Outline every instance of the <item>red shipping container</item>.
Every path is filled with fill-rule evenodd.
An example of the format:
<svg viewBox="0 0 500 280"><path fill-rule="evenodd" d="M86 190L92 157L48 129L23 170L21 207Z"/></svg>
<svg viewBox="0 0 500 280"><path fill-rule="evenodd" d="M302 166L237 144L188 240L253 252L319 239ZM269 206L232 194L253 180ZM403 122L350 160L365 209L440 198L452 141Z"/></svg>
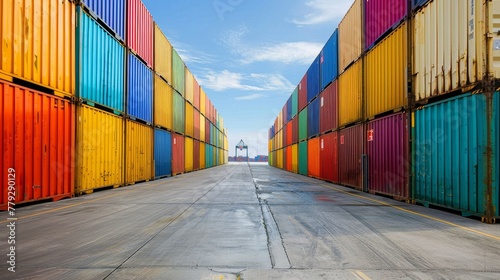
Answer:
<svg viewBox="0 0 500 280"><path fill-rule="evenodd" d="M365 0L365 48L368 49L374 46L377 40L379 39L391 29L395 27L404 20L407 14L407 0Z"/></svg>
<svg viewBox="0 0 500 280"><path fill-rule="evenodd" d="M293 123L291 120L286 126L286 146L292 145L293 139Z"/></svg>
<svg viewBox="0 0 500 280"><path fill-rule="evenodd" d="M339 136L338 154L339 176L339 183L344 185L353 187L362 191L362 175L361 164L363 149L363 134L364 132L362 123L361 124L340 131Z"/></svg>
<svg viewBox="0 0 500 280"><path fill-rule="evenodd" d="M298 115L293 118L291 122L292 124L292 144L294 144L298 143L299 139L299 128L298 123L299 125L298 119Z"/></svg>
<svg viewBox="0 0 500 280"><path fill-rule="evenodd" d="M211 136L210 121L207 119L205 119L205 142L210 144L211 140Z"/></svg>
<svg viewBox="0 0 500 280"><path fill-rule="evenodd" d="M128 0L127 20L128 24L127 33L127 46L134 52L151 68L153 65L153 44L154 28L152 16L141 0Z"/></svg>
<svg viewBox="0 0 500 280"><path fill-rule="evenodd" d="M320 139L319 137L308 140L308 153L307 158L308 156L308 176L314 177L316 178L320 178Z"/></svg>
<svg viewBox="0 0 500 280"><path fill-rule="evenodd" d="M184 142L185 140L183 135L176 134L172 134L172 175L176 175L184 173L185 163L185 153Z"/></svg>
<svg viewBox="0 0 500 280"><path fill-rule="evenodd" d="M194 107L200 111L200 87L196 79L193 80L194 85L193 85Z"/></svg>
<svg viewBox="0 0 500 280"><path fill-rule="evenodd" d="M200 170L200 142L196 140L194 140L193 153L193 167L195 171L198 170Z"/></svg>
<svg viewBox="0 0 500 280"><path fill-rule="evenodd" d="M302 79L298 86L298 93L299 91L298 98L298 110L299 112L303 110L307 105L307 72Z"/></svg>
<svg viewBox="0 0 500 280"><path fill-rule="evenodd" d="M9 186L15 186L15 204L47 199L57 200L72 196L74 192L74 156L75 130L74 123L75 107L67 100L2 81L0 81L0 130L2 134L2 148L0 156L2 160L0 164L2 176L0 198L0 210L8 209Z"/></svg>
<svg viewBox="0 0 500 280"><path fill-rule="evenodd" d="M321 136L320 141L320 167L321 169L320 174L320 178L331 182L338 183L339 179L338 168L338 132L332 132Z"/></svg>
<svg viewBox="0 0 500 280"><path fill-rule="evenodd" d="M329 131L332 131L338 128L338 95L337 93L338 91L337 83L339 82L335 81L328 86L320 95L320 133L323 134Z"/></svg>
<svg viewBox="0 0 500 280"><path fill-rule="evenodd" d="M195 108L194 113L194 139L200 140L200 114Z"/></svg>
<svg viewBox="0 0 500 280"><path fill-rule="evenodd" d="M292 163L292 147L290 146L286 148L286 155L285 157L286 161L284 166L286 166L286 170L290 172L292 172L293 168Z"/></svg>
<svg viewBox="0 0 500 280"><path fill-rule="evenodd" d="M367 124L366 134L369 177L369 181L368 188L371 193L379 193L392 196L401 200L405 200L409 198L408 173L409 169L408 154L408 131L405 113L400 113L372 121Z"/></svg>

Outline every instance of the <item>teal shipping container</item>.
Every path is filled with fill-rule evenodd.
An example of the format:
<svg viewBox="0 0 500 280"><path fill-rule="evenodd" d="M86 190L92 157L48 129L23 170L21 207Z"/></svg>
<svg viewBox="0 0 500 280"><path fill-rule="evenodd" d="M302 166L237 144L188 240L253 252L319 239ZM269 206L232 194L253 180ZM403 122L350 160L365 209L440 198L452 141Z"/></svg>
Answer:
<svg viewBox="0 0 500 280"><path fill-rule="evenodd" d="M292 118L294 118L298 113L298 88L297 86L292 94Z"/></svg>
<svg viewBox="0 0 500 280"><path fill-rule="evenodd" d="M299 174L306 176L308 175L308 145L307 141L304 141L299 143L299 149L298 153L299 153L298 157L299 165Z"/></svg>
<svg viewBox="0 0 500 280"><path fill-rule="evenodd" d="M173 97L173 130L176 132L184 134L185 130L185 102L183 98L180 94L174 92Z"/></svg>
<svg viewBox="0 0 500 280"><path fill-rule="evenodd" d="M302 141L307 139L308 133L308 109L306 106L299 114L299 141Z"/></svg>
<svg viewBox="0 0 500 280"><path fill-rule="evenodd" d="M204 144L206 145L205 154L205 160L206 168L210 168L214 166L213 148L214 147L208 144Z"/></svg>
<svg viewBox="0 0 500 280"><path fill-rule="evenodd" d="M77 97L86 101L89 101L120 112L124 112L124 90L125 48L97 22L84 12L80 6L77 6L76 51L76 79Z"/></svg>
<svg viewBox="0 0 500 280"><path fill-rule="evenodd" d="M499 217L499 155L500 107L499 98L500 92L485 94L468 94L426 106L422 109L416 111L412 114L414 199L425 205L436 205L459 211L464 215L471 215L480 217L487 222L492 222Z"/></svg>

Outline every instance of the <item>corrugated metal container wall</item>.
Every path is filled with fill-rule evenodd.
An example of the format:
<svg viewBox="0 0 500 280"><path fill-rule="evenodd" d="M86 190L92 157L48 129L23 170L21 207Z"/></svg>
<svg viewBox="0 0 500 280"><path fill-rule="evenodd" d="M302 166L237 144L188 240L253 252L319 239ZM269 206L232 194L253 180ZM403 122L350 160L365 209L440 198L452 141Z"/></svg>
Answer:
<svg viewBox="0 0 500 280"><path fill-rule="evenodd" d="M300 82L298 86L298 109L299 113L308 105L307 88L307 73L306 73Z"/></svg>
<svg viewBox="0 0 500 280"><path fill-rule="evenodd" d="M307 130L307 134L308 138L319 135L320 129L320 99L316 98L313 102L308 105L307 109L308 117Z"/></svg>
<svg viewBox="0 0 500 280"><path fill-rule="evenodd" d="M292 104L292 96L290 96L286 104L287 109L286 110L286 122L288 123L292 118L292 109L293 111Z"/></svg>
<svg viewBox="0 0 500 280"><path fill-rule="evenodd" d="M276 151L275 153L274 151L270 153L268 159L269 165L275 167L276 167L275 160Z"/></svg>
<svg viewBox="0 0 500 280"><path fill-rule="evenodd" d="M325 45L320 54L321 58L320 63L321 90L325 89L326 87L338 77L338 29L336 29L330 38Z"/></svg>
<svg viewBox="0 0 500 280"><path fill-rule="evenodd" d="M185 113L186 109L185 106L185 102L181 95L175 92L174 94L173 92L173 130L179 133L184 133L185 131Z"/></svg>
<svg viewBox="0 0 500 280"><path fill-rule="evenodd" d="M291 157L292 159L292 153L291 146L284 148L284 160L283 158L284 164L284 169L287 171L291 172L292 168L292 162Z"/></svg>
<svg viewBox="0 0 500 280"><path fill-rule="evenodd" d="M152 123L153 90L153 75L152 71L136 58L133 54L129 53L128 70L128 77L127 81L128 85L127 93L128 91L127 114L134 117L147 122L148 123Z"/></svg>
<svg viewBox="0 0 500 280"><path fill-rule="evenodd" d="M294 118L298 113L298 88L297 86L292 94L292 118Z"/></svg>
<svg viewBox="0 0 500 280"><path fill-rule="evenodd" d="M291 146L292 152L291 163L292 161L292 172L297 173L298 173L299 169L298 154L298 144L295 144Z"/></svg>
<svg viewBox="0 0 500 280"><path fill-rule="evenodd" d="M336 183L339 181L338 166L338 132L333 132L321 136L320 141L320 178L328 181Z"/></svg>
<svg viewBox="0 0 500 280"><path fill-rule="evenodd" d="M200 113L204 115L206 118L206 94L203 88L200 87Z"/></svg>
<svg viewBox="0 0 500 280"><path fill-rule="evenodd" d="M174 88L178 92L184 97L185 95L185 65L181 58L175 49L176 48L172 48L172 84Z"/></svg>
<svg viewBox="0 0 500 280"><path fill-rule="evenodd" d="M91 11L111 30L120 41L125 42L125 0L98 1L94 0L80 0L80 2L84 4Z"/></svg>
<svg viewBox="0 0 500 280"><path fill-rule="evenodd" d="M198 140L194 140L193 153L193 169L196 170L200 170L200 143Z"/></svg>
<svg viewBox="0 0 500 280"><path fill-rule="evenodd" d="M308 165L308 176L314 177L316 178L320 178L320 138L318 137L319 138L315 138L308 140L308 150L307 155L308 155L307 159Z"/></svg>
<svg viewBox="0 0 500 280"><path fill-rule="evenodd" d="M286 126L285 126L282 131L282 135L283 135L281 140L282 142L282 147L286 147L287 145L286 141L287 139L287 133Z"/></svg>
<svg viewBox="0 0 500 280"><path fill-rule="evenodd" d="M164 130L159 129L155 129L154 150L155 174L155 178L158 178L172 175L172 135L168 132Z"/></svg>
<svg viewBox="0 0 500 280"><path fill-rule="evenodd" d="M184 152L184 168L185 172L189 172L193 171L194 167L194 143L193 139L189 137L185 137Z"/></svg>
<svg viewBox="0 0 500 280"><path fill-rule="evenodd" d="M412 9L416 9L423 6L424 5L431 0L412 0Z"/></svg>
<svg viewBox="0 0 500 280"><path fill-rule="evenodd" d="M192 105L186 101L185 104L185 135L192 137L194 136L194 109Z"/></svg>
<svg viewBox="0 0 500 280"><path fill-rule="evenodd" d="M286 138L285 145L288 146L292 144L293 140L293 127L292 122L289 122L286 126Z"/></svg>
<svg viewBox="0 0 500 280"><path fill-rule="evenodd" d="M417 201L441 206L461 211L465 214L478 215L484 217L499 217L500 205L499 175L499 158L500 136L499 132L500 116L500 93L496 92L493 97L487 98L484 94L467 95L433 104L415 112L412 118L413 151L414 197Z"/></svg>
<svg viewBox="0 0 500 280"><path fill-rule="evenodd" d="M281 169L283 169L284 168L283 163L283 149L279 149L277 152L277 167Z"/></svg>
<svg viewBox="0 0 500 280"><path fill-rule="evenodd" d="M372 121L367 123L366 152L368 159L368 189L372 192L388 195L400 199L409 199L408 173L407 166L409 166L408 155L408 134L406 122L406 115L404 112Z"/></svg>
<svg viewBox="0 0 500 280"><path fill-rule="evenodd" d="M210 143L211 141L211 135L212 133L210 125L211 125L208 119L205 119L205 141L206 143Z"/></svg>
<svg viewBox="0 0 500 280"><path fill-rule="evenodd" d="M125 48L116 40L102 27L85 13L79 5L77 9L76 50L76 97L91 101L122 112L124 111L124 90Z"/></svg>
<svg viewBox="0 0 500 280"><path fill-rule="evenodd" d="M224 150L222 149L218 149L219 155L219 165L221 165L225 164L224 157Z"/></svg>
<svg viewBox="0 0 500 280"><path fill-rule="evenodd" d="M172 130L173 128L173 109L172 105L173 99L173 92L171 87L163 80L159 76L155 75L154 86L154 122L156 126L160 126L167 129Z"/></svg>
<svg viewBox="0 0 500 280"><path fill-rule="evenodd" d="M306 108L300 112L299 117L299 141L302 141L307 139L308 131L308 108Z"/></svg>
<svg viewBox="0 0 500 280"><path fill-rule="evenodd" d="M185 147L184 149L185 141L184 136L177 134L172 134L172 171L173 175L176 175L184 173L185 163Z"/></svg>
<svg viewBox="0 0 500 280"><path fill-rule="evenodd" d="M194 118L193 122L194 128L193 138L199 140L200 140L200 113L196 110L194 110Z"/></svg>
<svg viewBox="0 0 500 280"><path fill-rule="evenodd" d="M74 191L74 139L75 132L74 123L74 106L69 101L17 86L0 80L0 131L2 131L2 160L0 164L2 172L0 199L0 209L7 210L9 200L7 194L9 178L9 169L14 167L16 180L16 200L11 202L19 203L50 198L59 199L66 197L71 197Z"/></svg>
<svg viewBox="0 0 500 280"><path fill-rule="evenodd" d="M307 141L303 141L298 144L298 164L299 174L306 176L308 175L308 145Z"/></svg>
<svg viewBox="0 0 500 280"><path fill-rule="evenodd" d="M76 178L75 182L75 194L87 193L91 190L103 187L114 186L119 186L124 184L123 172L124 164L124 141L123 118L117 116L88 106L83 105L77 107L77 116L75 161L76 165L75 174Z"/></svg>
<svg viewBox="0 0 500 280"><path fill-rule="evenodd" d="M155 22L155 39L154 46L155 44L154 51L154 68L155 72L166 80L170 83L172 83L172 47L170 43L159 27Z"/></svg>
<svg viewBox="0 0 500 280"><path fill-rule="evenodd" d="M310 66L307 72L307 102L310 103L320 92L320 61L321 57L319 54Z"/></svg>
<svg viewBox="0 0 500 280"><path fill-rule="evenodd" d="M193 80L193 93L194 99L193 104L196 109L200 110L200 88L199 84L195 78Z"/></svg>
<svg viewBox="0 0 500 280"><path fill-rule="evenodd" d="M200 169L205 169L207 168L206 161L206 144L202 142L200 142L199 147L200 145L199 154L199 159Z"/></svg>
<svg viewBox="0 0 500 280"><path fill-rule="evenodd" d="M500 77L500 64L496 63L500 58L500 51L492 45L500 39L500 34L493 32L498 24L497 19L500 15L497 6L499 1L488 1L484 4L467 1L431 1L425 7L415 14L413 27L415 45L413 68L415 97L417 101L458 89L459 88L474 83L488 75L496 77ZM485 29L487 25L489 29L489 34ZM485 37L489 38L485 43ZM489 18L489 22L485 15Z"/></svg>
<svg viewBox="0 0 500 280"><path fill-rule="evenodd" d="M338 125L338 102L337 97L338 99L337 89L338 83L336 81L331 84L321 93L320 98L320 132L321 134L337 129Z"/></svg>
<svg viewBox="0 0 500 280"><path fill-rule="evenodd" d="M152 144L154 139L152 127L141 124L130 120L126 120L126 132L125 136L126 148L125 152L126 168L126 184L133 184L137 182L150 180L154 177L152 173L153 153Z"/></svg>
<svg viewBox="0 0 500 280"><path fill-rule="evenodd" d="M200 141L205 142L206 140L206 132L205 128L206 124L206 120L204 116L200 114L199 124L200 132Z"/></svg>
<svg viewBox="0 0 500 280"><path fill-rule="evenodd" d="M153 68L153 43L154 39L153 20L152 16L141 0L128 0L127 17L127 46L133 51L145 62L148 67Z"/></svg>
<svg viewBox="0 0 500 280"><path fill-rule="evenodd" d="M364 6L365 24L364 28L365 36L365 49L368 49L375 45L377 40L381 38L386 32L404 20L407 14L407 0L364 0Z"/></svg>
<svg viewBox="0 0 500 280"><path fill-rule="evenodd" d="M1 42L0 47L0 75L2 73L33 82L67 94L74 95L75 87L75 5L68 1L24 1L4 0L1 5L0 14L2 21L0 31Z"/></svg>
<svg viewBox="0 0 500 280"><path fill-rule="evenodd" d="M194 102L194 86L193 82L194 78L190 70L186 67L185 68L185 85L184 89L185 93L185 99L191 104L195 103Z"/></svg>
<svg viewBox="0 0 500 280"><path fill-rule="evenodd" d="M210 168L214 166L213 155L213 146L212 146L207 143L206 146L206 167L209 168Z"/></svg>
<svg viewBox="0 0 500 280"><path fill-rule="evenodd" d="M405 23L374 47L365 57L365 62L366 104L366 117L369 118L391 110L404 107L407 103L407 57L407 27Z"/></svg>
<svg viewBox="0 0 500 280"><path fill-rule="evenodd" d="M352 66L342 74L339 76L339 90L338 94L339 106L339 127L362 120L363 116L362 111L362 60L360 59Z"/></svg>
<svg viewBox="0 0 500 280"><path fill-rule="evenodd" d="M339 170L339 183L359 189L362 189L362 177L361 162L363 150L363 124L355 126L340 131L339 136L338 154Z"/></svg>
<svg viewBox="0 0 500 280"><path fill-rule="evenodd" d="M353 4L343 19L338 26L339 34L339 73L342 73L351 63L355 61L361 56L363 48L362 41L363 28L362 17L362 0L355 0Z"/></svg>
<svg viewBox="0 0 500 280"><path fill-rule="evenodd" d="M292 133L292 144L298 143L299 141L299 116L297 116L293 119L292 120L292 129L291 127Z"/></svg>

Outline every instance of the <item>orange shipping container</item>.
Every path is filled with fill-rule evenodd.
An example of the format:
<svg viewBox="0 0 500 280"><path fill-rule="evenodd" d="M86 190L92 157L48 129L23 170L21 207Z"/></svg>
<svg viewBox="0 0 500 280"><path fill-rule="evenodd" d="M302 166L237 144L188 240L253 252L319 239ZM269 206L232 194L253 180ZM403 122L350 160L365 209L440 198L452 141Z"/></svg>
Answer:
<svg viewBox="0 0 500 280"><path fill-rule="evenodd" d="M2 160L0 164L2 174L0 198L0 210L6 210L8 203L8 195L9 187L15 187L15 204L46 199L57 200L66 197L71 197L74 192L74 147L75 137L74 122L75 108L69 101L4 82L0 82L0 130L2 134L2 148L0 156Z"/></svg>
<svg viewBox="0 0 500 280"><path fill-rule="evenodd" d="M318 137L308 140L308 152L307 156L308 166L308 176L314 177L316 178L320 178L320 138Z"/></svg>
<svg viewBox="0 0 500 280"><path fill-rule="evenodd" d="M0 78L12 81L12 77L18 78L50 88L59 94L65 94L74 95L75 89L75 13L76 9L73 1L65 0L56 1L46 0L30 0L24 1L2 0L0 4L0 57Z"/></svg>

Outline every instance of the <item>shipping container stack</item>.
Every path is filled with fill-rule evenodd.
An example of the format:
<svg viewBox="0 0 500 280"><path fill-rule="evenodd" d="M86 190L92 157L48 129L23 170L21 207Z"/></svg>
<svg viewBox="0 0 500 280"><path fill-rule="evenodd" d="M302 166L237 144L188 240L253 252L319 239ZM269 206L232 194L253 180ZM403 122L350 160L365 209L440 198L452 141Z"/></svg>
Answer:
<svg viewBox="0 0 500 280"><path fill-rule="evenodd" d="M495 2L480 4L470 1L451 2L443 0L402 0L396 5L391 0L356 0L320 53L320 95L315 99L317 81L312 73L317 57L297 87L297 108L293 103L295 92L291 96L292 103L291 110L298 110L297 116L288 117L281 123L283 110L269 131L269 164L290 171L404 201L447 208L469 215L480 217L486 222L494 222L499 216L499 167L500 127L498 81L500 69L493 63L500 53L494 45L499 36L494 28L498 16L493 8ZM284 143L286 150L282 152L282 136L292 134ZM319 132L315 127L319 118ZM289 108L290 98L285 107ZM333 50L334 43L339 48Z"/></svg>
<svg viewBox="0 0 500 280"><path fill-rule="evenodd" d="M93 1L88 0L70 1L41 0L38 8L42 11L34 11L35 7L12 1L5 2L0 13L5 28L0 29L2 60L0 66L0 105L3 109L0 115L0 127L3 132L2 143L2 179L0 197L0 211L8 208L8 189L16 189L16 204L41 200L55 200L93 192L98 189L111 188L206 168L206 145L212 145L209 156L211 166L227 163L227 132L223 127L222 119L158 26L154 24L152 16L140 0ZM212 124L217 141L205 140L205 120ZM15 172L16 182L8 180ZM205 112L205 101L212 107ZM49 36L49 30L58 30ZM184 158L189 151L187 164ZM186 136L194 141L185 141ZM185 80L192 81L185 86Z"/></svg>

